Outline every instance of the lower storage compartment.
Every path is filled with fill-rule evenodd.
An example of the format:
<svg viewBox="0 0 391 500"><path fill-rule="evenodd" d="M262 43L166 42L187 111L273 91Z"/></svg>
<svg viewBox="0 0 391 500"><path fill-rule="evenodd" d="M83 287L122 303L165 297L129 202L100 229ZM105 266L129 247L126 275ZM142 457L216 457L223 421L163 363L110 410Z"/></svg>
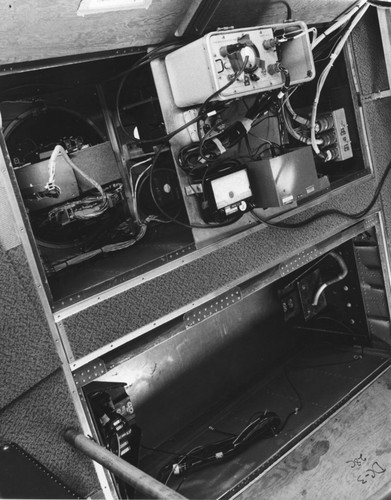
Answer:
<svg viewBox="0 0 391 500"><path fill-rule="evenodd" d="M385 361L384 357L364 353L362 357L351 349L341 350L326 345L314 347L304 346L302 351L291 357L282 364L273 368L257 383L248 384L243 390L243 394L235 394L226 404L204 416L154 449L143 449L144 456L140 464L142 468L188 498L230 498L266 469L346 402L382 368ZM235 439L239 449L230 455L230 450L235 450Z"/></svg>
<svg viewBox="0 0 391 500"><path fill-rule="evenodd" d="M113 451L188 498L230 498L265 471L364 388L390 365L390 338L389 289L384 241L379 221L373 215L369 222L364 221L296 257L244 282L225 293L198 304L183 316L174 319L114 351L110 351L100 359L103 374L83 387L91 418L102 442ZM140 495L125 489L117 482L120 496Z"/></svg>

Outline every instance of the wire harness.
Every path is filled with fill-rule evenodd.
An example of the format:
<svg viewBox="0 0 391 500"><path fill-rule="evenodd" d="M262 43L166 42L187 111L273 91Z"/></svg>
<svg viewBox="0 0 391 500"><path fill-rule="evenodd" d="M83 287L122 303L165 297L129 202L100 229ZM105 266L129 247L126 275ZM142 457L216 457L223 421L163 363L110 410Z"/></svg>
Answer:
<svg viewBox="0 0 391 500"><path fill-rule="evenodd" d="M276 413L266 410L259 416L253 419L240 433L214 443L202 446L197 446L185 454L177 456L174 462L168 464L160 470L159 479L167 484L173 475L180 475L192 469L207 465L214 462L219 462L227 459L237 454L254 442L260 439L264 439L276 436L281 428L281 421Z"/></svg>

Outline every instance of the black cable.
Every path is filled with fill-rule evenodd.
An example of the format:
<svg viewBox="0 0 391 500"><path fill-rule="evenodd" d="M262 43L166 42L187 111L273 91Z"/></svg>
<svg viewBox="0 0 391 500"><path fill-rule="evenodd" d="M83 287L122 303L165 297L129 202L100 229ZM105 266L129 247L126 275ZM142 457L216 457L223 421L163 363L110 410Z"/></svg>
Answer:
<svg viewBox="0 0 391 500"><path fill-rule="evenodd" d="M177 134L184 130L193 124L197 122L203 118L198 116L187 122L173 131L165 135L158 138L150 139L137 139L129 134L125 129L121 127L121 128L127 136L137 143L141 145L146 144L152 144L156 145L168 141Z"/></svg>
<svg viewBox="0 0 391 500"><path fill-rule="evenodd" d="M251 213L254 218L259 222L271 227L274 227L284 229L294 229L303 227L323 217L331 215L338 215L348 219L355 220L361 219L368 214L375 204L380 194L386 179L390 172L391 168L391 161L387 166L380 180L377 185L375 192L370 202L364 210L354 213L350 213L335 209L328 209L320 212L302 221L296 223L272 222L261 217L253 211Z"/></svg>
<svg viewBox="0 0 391 500"><path fill-rule="evenodd" d="M350 333L351 335L356 336L359 334L356 332L347 325L341 321L337 319L330 316L317 316L313 319L316 321L327 321L332 322L341 327L343 327L346 331L346 333ZM330 332L334 334L334 331Z"/></svg>
<svg viewBox="0 0 391 500"><path fill-rule="evenodd" d="M281 64L279 64L279 68L281 73L283 77L283 84L280 91L286 96L287 93L289 89L291 80L290 74L287 68L286 68Z"/></svg>
<svg viewBox="0 0 391 500"><path fill-rule="evenodd" d="M159 101L158 97L156 96L152 96L150 97L130 104L122 107L123 110L128 111L137 107L141 106L145 104L148 104Z"/></svg>
<svg viewBox="0 0 391 500"><path fill-rule="evenodd" d="M214 144L214 140L219 139L219 135L216 134L213 138L211 135L215 130L213 126L202 138L199 142L198 155L198 157L205 161L206 163L210 163L217 160L218 156L213 157L212 154L214 153L210 153L210 155L208 158L204 153L204 148L206 141L212 141Z"/></svg>
<svg viewBox="0 0 391 500"><path fill-rule="evenodd" d="M184 476L181 480L178 486L177 486L175 491L178 492L179 492L180 488L182 487L185 480L186 480L186 476Z"/></svg>
<svg viewBox="0 0 391 500"><path fill-rule="evenodd" d="M333 363L320 363L316 365L295 365L296 368L303 368L308 369L319 368L323 368L337 366L344 366L349 365L353 363L356 363L361 360L361 358L357 358L357 359L354 358L346 361L337 362Z"/></svg>
<svg viewBox="0 0 391 500"><path fill-rule="evenodd" d="M102 81L102 84L108 83L114 80L127 76L135 70L151 62L155 58L161 57L161 55L165 55L176 49L184 45L180 42L172 42L165 44L159 45L147 52L133 65L129 68L106 79ZM162 53L159 52L162 51Z"/></svg>
<svg viewBox="0 0 391 500"><path fill-rule="evenodd" d="M286 426L288 422L293 416L298 414L302 409L303 408L303 404L302 399L299 393L289 377L288 372L286 366L284 366L284 373L287 380L292 389L296 396L299 404L293 411L288 414L278 430L278 433L282 432Z"/></svg>
<svg viewBox="0 0 391 500"><path fill-rule="evenodd" d="M209 444L197 446L193 448L188 452L183 454L175 454L176 458L175 462L170 462L161 468L159 474L160 479L167 484L173 474L183 474L196 467L219 462L239 453L242 449L259 439L263 439L273 437L279 434L286 426L291 417L299 412L303 408L302 398L289 377L286 366L284 366L284 373L290 385L298 400L298 406L291 412L287 416L283 423L276 413L268 410L257 413L251 417L245 427L238 434L224 433L229 434L228 438ZM143 448L171 455L173 453L157 448L155 449L142 446Z"/></svg>
<svg viewBox="0 0 391 500"><path fill-rule="evenodd" d="M338 29L325 40L327 41L322 43L315 47L313 52L314 62L317 63L321 62L325 60L329 60L332 53L344 34L344 33L349 25L348 21ZM328 52L327 56L322 55L327 51Z"/></svg>
<svg viewBox="0 0 391 500"><path fill-rule="evenodd" d="M200 224L194 224L186 223L175 218L170 216L160 205L154 193L153 184L153 173L158 159L163 150L165 143L163 143L159 148L156 153L151 165L149 178L150 184L150 190L152 198L156 206L161 213L169 220L177 224L191 229L196 228L205 229L225 227L233 224L239 220L243 216L243 212L237 217L233 219L230 219L225 222L218 223Z"/></svg>
<svg viewBox="0 0 391 500"><path fill-rule="evenodd" d="M286 7L287 11L286 16L286 21L289 21L293 19L292 9L289 3L285 0L277 0L277 1L273 3L278 4L278 3L282 4Z"/></svg>
<svg viewBox="0 0 391 500"><path fill-rule="evenodd" d="M146 450L151 451L157 452L168 455L177 457L181 454L177 452L168 451L159 447L153 448L154 447L149 447L144 445L140 445L140 447ZM196 459L201 459L202 457L192 453L189 453L185 455L189 457L191 457L198 458Z"/></svg>
<svg viewBox="0 0 391 500"><path fill-rule="evenodd" d="M266 140L253 151L251 151L250 145L247 136L245 138L249 156L251 160L256 161L262 160L264 156L267 151L271 151L271 155L273 158L277 156L276 149L280 151L284 149L282 145Z"/></svg>
<svg viewBox="0 0 391 500"><path fill-rule="evenodd" d="M221 88L216 91L209 96L200 107L198 113L198 117L202 117L205 113L208 104L214 99L222 92L228 88L235 83L237 79L244 71L248 62L249 58L250 57L246 56L243 64L239 70L235 73L230 81L225 85ZM200 142L201 140L201 134L202 136L200 123L198 120L197 129Z"/></svg>
<svg viewBox="0 0 391 500"><path fill-rule="evenodd" d="M187 453L182 455L178 455L175 463L170 462L161 469L159 475L161 480L165 480L166 485L173 474L182 474L196 467L204 466L211 463L220 462L238 453L243 449L258 439L273 437L278 433L281 421L276 413L266 410L258 417L245 426L239 433L223 440L209 444L195 447Z"/></svg>
<svg viewBox="0 0 391 500"><path fill-rule="evenodd" d="M274 118L278 118L278 115L276 114L267 114L263 116L254 121L252 129L258 125L262 122L268 119Z"/></svg>
<svg viewBox="0 0 391 500"><path fill-rule="evenodd" d="M121 129L126 136L132 140L136 139L130 135L124 126L120 115L120 111L119 106L120 102L120 98L122 91L124 85L131 73L145 65L149 64L153 60L166 55L175 50L183 44L173 45L173 43L157 47L145 55L130 68L124 72L115 76L115 77L109 79L104 82L105 83L113 79L117 79L122 77L117 90L115 100L115 108L118 122Z"/></svg>
<svg viewBox="0 0 391 500"><path fill-rule="evenodd" d="M185 146L179 151L178 156L178 163L181 169L188 174L193 174L194 172L201 171L205 168L205 164L203 164L197 161L199 156L198 154L199 148L199 142L195 143L191 143Z"/></svg>
<svg viewBox="0 0 391 500"><path fill-rule="evenodd" d="M142 140L137 139L133 139L139 144L159 144L163 142L167 142L177 134L189 127L191 125L198 122L203 118L198 116L171 132L159 138Z"/></svg>
<svg viewBox="0 0 391 500"><path fill-rule="evenodd" d="M249 133L249 129L257 118L260 115L266 112L270 108L270 104L274 97L273 93L260 93L255 100L252 106L247 111L243 119L236 121L227 127L226 129L212 137L209 137L211 130L202 138L199 148L199 155L204 161L209 162L212 158L214 162L221 154L220 148L221 146L226 150L231 148L237 144ZM220 147L216 144L216 140L220 141ZM205 148L209 157L204 154ZM248 121L250 121L250 127L248 125Z"/></svg>
<svg viewBox="0 0 391 500"><path fill-rule="evenodd" d="M145 183L148 181L150 173L147 173L141 181L135 194L135 196L139 197L143 188ZM176 178L177 178L175 170L168 168L161 167L156 171L159 172L165 172L171 174ZM182 211L182 207L180 205L179 209L175 215L171 216L173 219L177 219ZM159 221L162 222L173 222L170 220L166 221ZM144 213L147 211L143 209ZM153 214L148 214L151 215L155 215ZM159 222L158 220L155 222ZM141 208L142 210L142 205Z"/></svg>

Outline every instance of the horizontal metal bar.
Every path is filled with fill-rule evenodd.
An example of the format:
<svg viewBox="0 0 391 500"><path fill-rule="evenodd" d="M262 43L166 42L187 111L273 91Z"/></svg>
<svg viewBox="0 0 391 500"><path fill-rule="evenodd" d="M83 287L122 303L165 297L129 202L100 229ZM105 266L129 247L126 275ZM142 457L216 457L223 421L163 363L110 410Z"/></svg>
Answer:
<svg viewBox="0 0 391 500"><path fill-rule="evenodd" d="M364 103L373 101L381 99L390 97L391 95L391 90L386 90L380 91L379 89L379 91L369 94L361 95L360 98L362 103Z"/></svg>
<svg viewBox="0 0 391 500"><path fill-rule="evenodd" d="M140 493L148 498L155 499L180 500L186 500L186 498L177 492L153 478L136 467L117 456L91 439L88 438L74 429L70 428L64 432L64 437L67 442L93 460L97 462L106 468L118 478L134 488Z"/></svg>

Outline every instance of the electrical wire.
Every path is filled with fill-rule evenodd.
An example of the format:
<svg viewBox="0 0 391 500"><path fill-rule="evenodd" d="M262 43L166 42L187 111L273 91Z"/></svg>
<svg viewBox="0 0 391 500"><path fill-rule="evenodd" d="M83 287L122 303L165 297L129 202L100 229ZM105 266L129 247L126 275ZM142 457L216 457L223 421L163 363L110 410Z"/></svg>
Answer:
<svg viewBox="0 0 391 500"><path fill-rule="evenodd" d="M165 217L169 220L181 226L186 227L191 229L194 228L205 229L224 227L231 225L239 220L243 215L243 213L241 213L236 217L220 223L213 223L213 222L206 224L186 223L180 220L169 215L160 205L154 193L153 182L153 174L159 157L164 148L165 144L162 144L157 151L151 165L149 178L150 186L150 192L153 200L156 206L161 213Z"/></svg>
<svg viewBox="0 0 391 500"><path fill-rule="evenodd" d="M325 41L321 45L317 47L313 50L313 54L314 62L317 63L328 60L330 57L336 46L340 40L349 22L347 22L340 27ZM327 51L327 55L323 55Z"/></svg>
<svg viewBox="0 0 391 500"><path fill-rule="evenodd" d="M326 161L330 160L332 157L330 152L322 152L319 147L324 143L321 139L316 138L316 127L317 109L320 95L326 79L336 59L340 53L350 34L354 28L366 11L369 6L365 4L365 0L360 0L347 12L340 16L324 33L314 40L311 45L313 52L315 52L316 47L332 33L337 31L336 35L338 39L335 43L328 57L329 61L325 68L318 79L316 88L316 92L312 106L312 110L310 118L308 119L297 114L293 109L288 95L282 108L282 114L288 133L297 140L311 146L316 154ZM294 129L291 123L290 118L285 111L286 108L292 118L299 123L309 128L310 136L308 137L304 134L299 132ZM345 27L350 21L350 25L346 30ZM343 34L340 33L345 30Z"/></svg>
<svg viewBox="0 0 391 500"><path fill-rule="evenodd" d="M160 44L148 51L141 57L137 60L135 64L120 73L118 73L102 81L103 84L111 82L127 76L134 71L145 65L150 63L154 58L158 58L169 53L171 50L175 50L183 46L183 42L175 41L164 44Z"/></svg>
<svg viewBox="0 0 391 500"><path fill-rule="evenodd" d="M294 110L290 102L289 94L286 98L284 105L292 117L294 121L295 121L307 127L310 126L310 120L297 114Z"/></svg>
<svg viewBox="0 0 391 500"><path fill-rule="evenodd" d="M312 143L311 138L303 134L298 132L293 126L291 122L290 117L286 114L285 107L284 105L281 110L282 116L287 130L290 135L295 139L307 145L312 145ZM321 139L315 138L314 140L316 145L321 145L325 142Z"/></svg>
<svg viewBox="0 0 391 500"><path fill-rule="evenodd" d="M209 96L200 107L198 113L199 120L197 123L197 127L199 139L201 142L203 134L201 130L200 121L206 113L206 109L208 104L216 98L218 97L218 95L227 89L236 82L237 78L243 73L246 67L249 60L249 56L246 56L242 65L237 72L235 72L233 76L229 82Z"/></svg>
<svg viewBox="0 0 391 500"><path fill-rule="evenodd" d="M140 182L141 180L151 167L152 163L150 157L149 159L132 166L131 168L138 165L142 164L146 162L150 162L150 163L137 178L134 187L133 203L133 207L135 214L136 221L140 226L142 223L141 218L139 213L138 204L138 196L137 196L139 188Z"/></svg>
<svg viewBox="0 0 391 500"><path fill-rule="evenodd" d="M45 188L49 190L57 188L55 192L61 192L60 188L55 185L55 171L56 159L60 153L66 162L77 172L98 190L101 195L100 199L93 197L83 198L80 203L91 212L83 214L83 209L74 210L74 215L75 219L86 221L102 215L109 207L107 195L99 183L98 183L73 163L65 150L62 146L57 145L54 149L50 158L48 166L49 174L49 179ZM70 267L91 259L100 254L105 254L114 252L128 248L136 243L145 236L147 229L147 225L154 217L147 218L145 221L141 221L138 215L138 208L137 206L135 212L138 216L139 230L135 237L124 241L104 245L96 249L85 252L63 261L58 261L52 264L50 271L57 272L68 267ZM149 158L132 165L131 169L152 160ZM99 203L101 204L94 210L94 204Z"/></svg>
<svg viewBox="0 0 391 500"><path fill-rule="evenodd" d="M263 138L257 138L262 141L262 144L258 146L255 150L252 151L251 148L248 137L246 136L244 137L249 157L253 161L258 161L264 159L266 151L271 151L272 157L276 157L276 150L283 151L283 147L281 145Z"/></svg>
<svg viewBox="0 0 391 500"><path fill-rule="evenodd" d="M114 252L128 248L136 243L145 236L147 229L147 225L145 224L140 227L139 233L132 239L121 242L110 244L105 245L97 249L84 253L78 255L69 259L62 261L58 261L51 265L50 271L57 272L61 270L81 263L87 260L89 260L98 255L103 254Z"/></svg>
<svg viewBox="0 0 391 500"><path fill-rule="evenodd" d="M159 100L157 96L151 96L151 97L143 99L137 102L124 106L123 105L123 110L128 111L135 108L146 104L150 104L154 102L158 102Z"/></svg>
<svg viewBox="0 0 391 500"><path fill-rule="evenodd" d="M170 480L173 474L179 475L192 469L209 464L225 460L238 453L244 448L259 439L263 439L273 437L278 434L281 423L280 419L276 413L266 410L258 417L254 419L249 423L237 434L223 440L209 444L195 447L188 453L178 456L178 460L174 463L169 463L161 469L159 476L163 479L166 475L165 485ZM197 454L196 458L193 453Z"/></svg>
<svg viewBox="0 0 391 500"><path fill-rule="evenodd" d="M145 173L148 175L143 175L142 179L135 188L136 196L137 198L144 185L148 180L150 175L150 166L143 174ZM149 222L154 221L164 223L171 223L172 221L171 219L165 220L160 219L157 215L150 215L142 222ZM159 173L165 172L173 176L177 176L174 170L169 168L163 168L161 167L155 172L161 174ZM171 216L172 219L177 219L182 211L182 206L180 206L176 214Z"/></svg>
<svg viewBox="0 0 391 500"><path fill-rule="evenodd" d="M339 55L352 31L364 15L369 7L369 5L362 1L359 2L359 7L350 15L349 19L352 18L351 23L338 43L334 51L330 57L329 63L326 66L322 72L317 82L316 93L312 106L310 130L311 144L314 152L325 160L331 159L330 155L328 155L320 151L316 137L316 122L318 105L321 92L327 77L333 65L335 60Z"/></svg>
<svg viewBox="0 0 391 500"><path fill-rule="evenodd" d="M323 144L322 140L316 137L316 127L317 109L320 95L326 79L336 59L341 51L352 31L368 8L364 1L362 0L341 17L311 44L314 52L317 45L332 33L337 31L336 35L338 39L335 43L328 57L329 61L318 79L316 88L316 92L312 106L312 111L309 119L298 115L293 109L288 96L282 109L282 114L288 133L297 140L311 146L316 154L326 161L332 159L331 153L327 151L321 151L319 147ZM295 121L309 128L310 133L310 137L295 130L290 122L290 118L285 111L285 108ZM346 30L347 23L351 23L350 24ZM343 34L340 33L345 30Z"/></svg>
<svg viewBox="0 0 391 500"><path fill-rule="evenodd" d="M213 128L205 134L200 143L199 150L199 157L206 163L217 160L220 155L240 142L250 131L257 119L270 109L271 103L274 103L274 93L260 93L242 118L237 120L226 128L226 129L210 138L209 134L213 133ZM205 148L208 152L208 157L204 155Z"/></svg>
<svg viewBox="0 0 391 500"><path fill-rule="evenodd" d="M359 334L347 325L341 321L337 320L337 319L330 316L319 316L319 315L314 318L316 322L317 321L326 321L334 323L339 326L344 328L346 331L346 333L348 333L354 336Z"/></svg>
<svg viewBox="0 0 391 500"><path fill-rule="evenodd" d="M163 142L167 142L168 141L176 135L190 126L194 124L200 122L198 121L202 119L202 117L197 116L173 131L165 135L155 139L147 139L143 140L135 139L138 144L159 144Z"/></svg>
<svg viewBox="0 0 391 500"><path fill-rule="evenodd" d="M60 196L61 192L61 188L55 184L55 174L57 157L61 154L67 164L100 192L100 199L93 198L85 201L81 200L82 204L90 204L98 201L100 204L96 210L95 209L89 213L84 213L81 211L75 212L75 218L82 220L86 220L96 218L105 212L109 207L107 196L100 184L92 178L81 169L71 160L66 151L61 145L56 145L49 159L48 166L49 178L45 186L45 191L39 193L41 197L48 196L54 197L56 198Z"/></svg>
<svg viewBox="0 0 391 500"><path fill-rule="evenodd" d="M292 382L288 374L287 368L285 365L283 369L286 378L288 382L296 396L299 403L297 407L288 414L283 422L280 427L278 432L281 433L285 428L291 418L295 415L296 415L302 410L303 406L303 402L301 396Z"/></svg>
<svg viewBox="0 0 391 500"><path fill-rule="evenodd" d="M320 35L314 39L311 45L312 51L326 38L333 32L338 29L351 19L361 8L367 4L367 0L359 0L346 12L344 13L335 20L333 24Z"/></svg>
<svg viewBox="0 0 391 500"><path fill-rule="evenodd" d="M196 223L189 224L179 220L177 217L170 216L160 205L155 195L153 185L153 174L159 157L169 140L181 131L186 128L191 124L196 122L199 125L200 120L204 118L204 111L202 111L203 106L206 109L207 104L214 99L217 95L235 82L237 78L244 70L248 61L248 56L246 56L243 66L239 70L231 81L216 92L212 94L208 98L200 108L197 117L181 127L161 138L162 143L156 152L156 153L151 165L149 174L150 188L151 195L154 202L159 211L170 221L174 222L179 225L190 228L212 228L225 227L238 221L242 217L243 213L240 212L237 217L229 217L226 222L216 223L212 222L205 224L194 224ZM184 161L180 161L180 165L184 165ZM258 112L254 119L258 116ZM205 173L203 178L205 181ZM265 103L262 103L264 108Z"/></svg>
<svg viewBox="0 0 391 500"><path fill-rule="evenodd" d="M286 8L286 21L284 22L287 22L293 19L292 9L288 1L284 0L277 0L272 3L274 4L281 4L285 6Z"/></svg>
<svg viewBox="0 0 391 500"><path fill-rule="evenodd" d="M305 141L294 131L293 127L288 127L294 137L308 144L309 140L314 148L315 152L321 153L317 146L323 142L315 138L315 123L317 107L317 102L325 80L332 65L334 60L339 54L350 33L364 14L367 8L364 1L360 0L355 6L342 16L324 33L313 41L312 46L314 48L324 39L354 17L351 25L338 43L336 48L331 56L330 61L322 73L317 86L317 93L314 100L312 117L311 138L306 138ZM161 138L147 141L157 143L162 142L162 147L165 141L169 141L172 137L193 123L197 123L198 131L200 138L199 154L206 162L211 160L204 156L202 149L208 134L202 138L200 122L204 119L207 106L211 101L227 88L232 85L244 70L248 62L248 57L246 57L242 66L232 79L223 87L209 96L199 109L198 116L187 124ZM119 98L125 81L131 71L143 64L151 61L151 55L149 54L124 75L119 87L116 100L118 114L119 116ZM161 147L151 166L150 179L150 184L151 194L154 201L160 212L166 217L168 216L162 209L157 201L153 191L152 180L153 169L155 165L162 148ZM258 221L278 227L300 227L302 223L285 225L284 223L270 223L253 214ZM172 45L164 49L156 48L156 52L154 57L161 57L163 52L174 50L178 47ZM200 227L199 225L184 223L175 218L169 218L173 221L187 227ZM346 214L340 211L336 211L332 213L339 213L344 216L351 217L357 216L357 214ZM222 224L208 224L200 226L202 227L220 226ZM287 96L287 105L288 109L292 109ZM290 86L285 80L285 87ZM360 12L355 17L356 12Z"/></svg>
<svg viewBox="0 0 391 500"><path fill-rule="evenodd" d="M145 65L150 64L153 60L166 55L183 45L182 43L174 43L176 42L156 47L142 57L130 68L124 72L106 80L104 83L108 82L111 80L121 78L120 82L118 86L115 98L115 107L117 119L122 132L130 139L134 141L136 139L131 135L130 135L123 124L120 112L120 98L124 85L131 74L138 69Z"/></svg>
<svg viewBox="0 0 391 500"><path fill-rule="evenodd" d="M303 402L300 394L289 377L287 367L283 367L285 376L298 401L298 405L288 414L283 422L276 413L268 410L258 412L252 415L243 429L238 434L224 433L230 436L223 440L209 444L197 446L184 454L176 454L177 460L173 463L171 462L161 468L159 475L162 481L163 479L167 485L173 475L182 475L192 469L225 460L237 454L251 444L260 439L265 439L274 437L281 433L285 428L290 419L301 411L303 407ZM163 450L147 448L156 451L172 454Z"/></svg>

